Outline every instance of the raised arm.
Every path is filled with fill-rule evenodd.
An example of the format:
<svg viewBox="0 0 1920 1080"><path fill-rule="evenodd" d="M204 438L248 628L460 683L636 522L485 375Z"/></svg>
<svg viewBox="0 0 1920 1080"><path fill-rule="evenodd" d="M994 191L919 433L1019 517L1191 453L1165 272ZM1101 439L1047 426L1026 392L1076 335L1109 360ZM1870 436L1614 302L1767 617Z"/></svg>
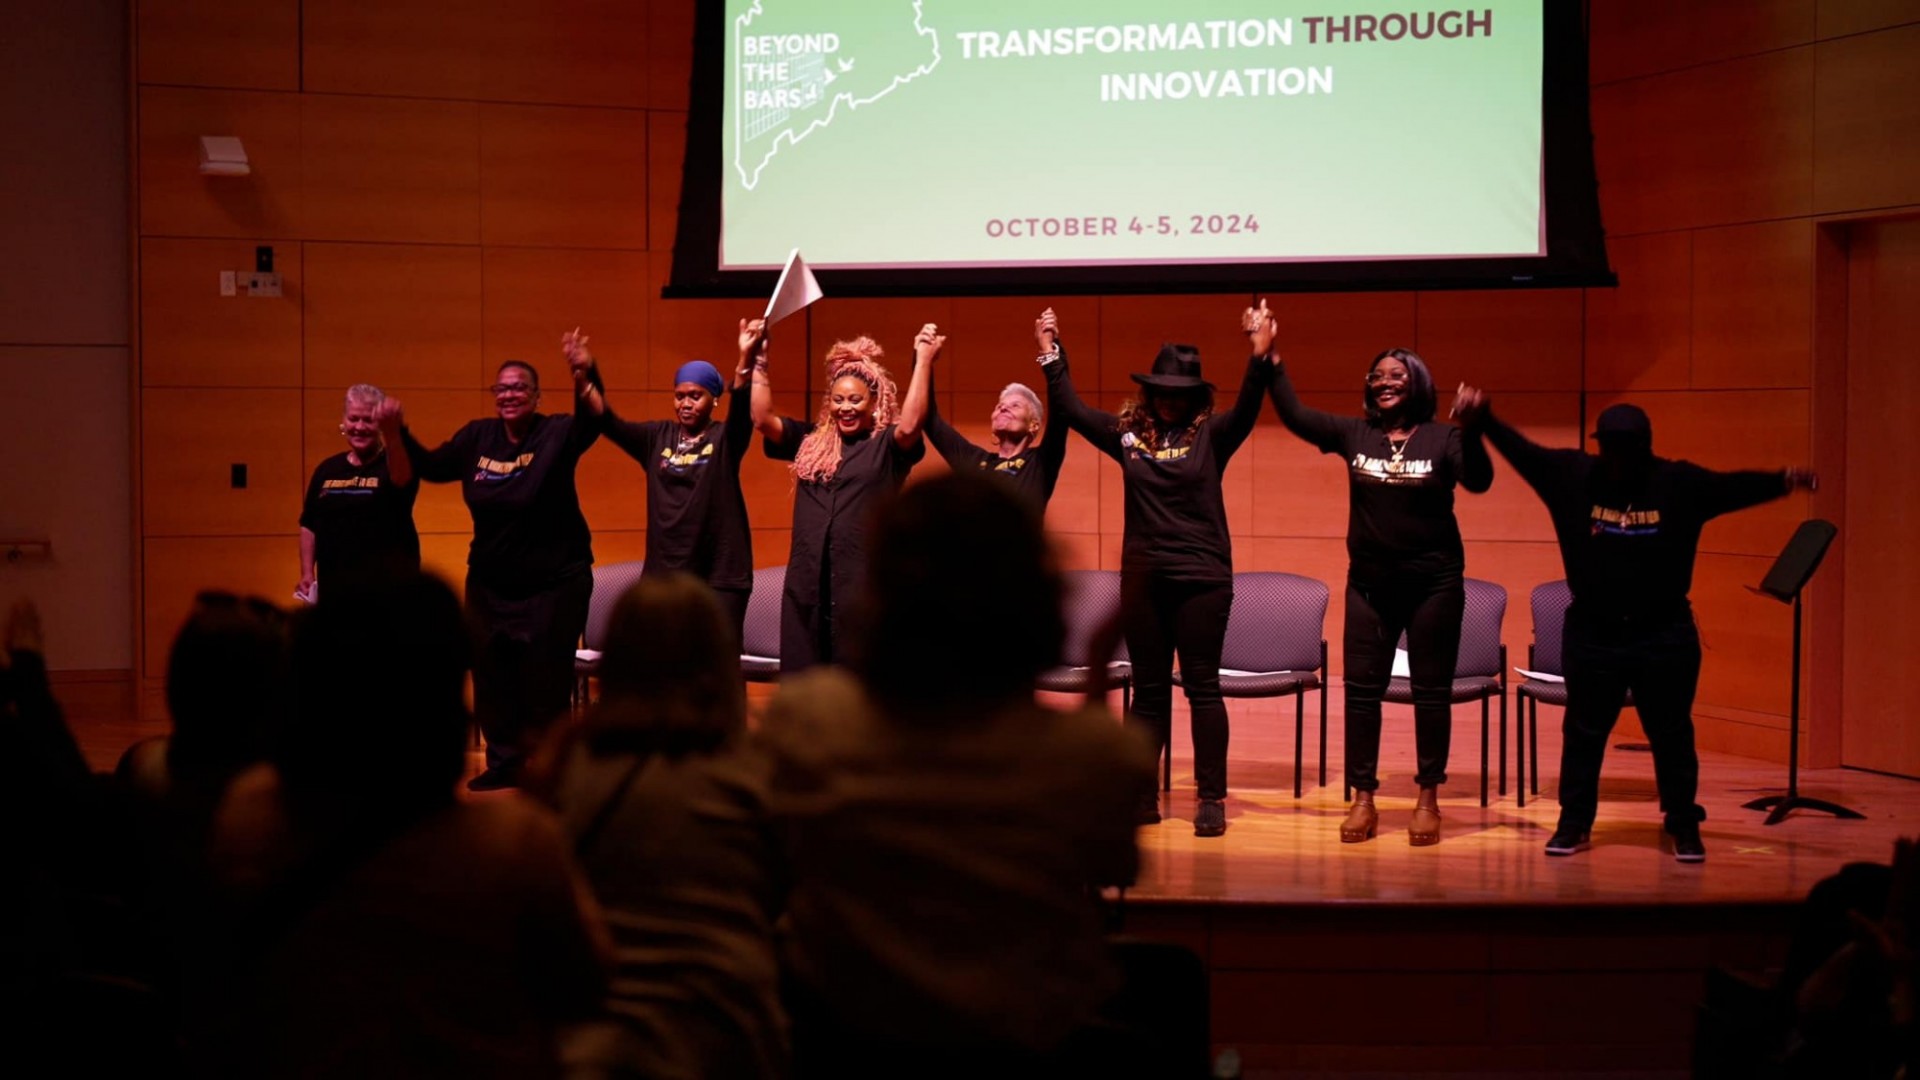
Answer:
<svg viewBox="0 0 1920 1080"><path fill-rule="evenodd" d="M927 394L924 433L927 439L950 465L957 468L964 464L974 464L981 451L949 424L937 409L937 396L929 386Z"/></svg>
<svg viewBox="0 0 1920 1080"><path fill-rule="evenodd" d="M603 382L587 346L588 339L577 326L570 334L563 335L562 349L568 363L573 393L573 410L565 441L566 452L576 458L584 454L600 436L607 411Z"/></svg>
<svg viewBox="0 0 1920 1080"><path fill-rule="evenodd" d="M752 345L751 367L748 373L751 383L749 414L754 428L770 445L782 439L785 431L785 425L781 417L774 412L769 370L769 338L762 323L756 344ZM746 341L751 325L761 320L742 319L740 323L742 342ZM743 344L743 368L747 363L745 354L750 346ZM736 386L741 375L736 371Z"/></svg>
<svg viewBox="0 0 1920 1080"><path fill-rule="evenodd" d="M726 442L736 450L743 450L751 439L756 426L753 405L755 370L766 345L765 324L763 319L741 319L739 333L739 359L729 391L728 411L724 423L723 434ZM740 460L737 452L734 461Z"/></svg>
<svg viewBox="0 0 1920 1080"><path fill-rule="evenodd" d="M467 436L471 426L461 428L454 436L431 451L417 440L405 424L403 411L397 410L394 419L400 437L391 444L408 455L411 468L422 480L435 483L449 483L462 479L474 462Z"/></svg>
<svg viewBox="0 0 1920 1080"><path fill-rule="evenodd" d="M1293 434L1326 453L1342 453L1346 450L1343 436L1350 426L1347 419L1303 406L1274 347L1277 336L1277 320L1263 299L1257 308L1248 308L1243 314L1243 328L1248 335L1252 353L1257 357L1264 357L1271 365L1268 390L1283 425Z"/></svg>
<svg viewBox="0 0 1920 1080"><path fill-rule="evenodd" d="M1545 498L1550 498L1557 493L1571 466L1583 456L1579 451L1564 449L1549 449L1536 444L1502 421L1492 411L1490 394L1464 383L1457 392L1454 413L1467 433L1484 435L1530 486Z"/></svg>
<svg viewBox="0 0 1920 1080"><path fill-rule="evenodd" d="M1700 468L1695 480L1698 492L1696 499L1705 517L1713 517L1765 503L1802 489L1812 491L1817 489L1817 477L1811 471L1794 468L1768 471L1748 470L1724 472Z"/></svg>
<svg viewBox="0 0 1920 1080"><path fill-rule="evenodd" d="M1059 419L1053 384L1050 380L1047 385L1047 415L1042 440L1039 448L1041 460L1051 468L1057 470L1065 455L1069 425ZM1035 322L1035 336L1039 361L1044 364L1055 358L1065 362L1065 349L1059 338L1057 318L1052 308L1047 308Z"/></svg>
<svg viewBox="0 0 1920 1080"><path fill-rule="evenodd" d="M1078 433L1097 449L1118 461L1123 451L1118 418L1115 414L1090 407L1081 400L1073 386L1063 351L1041 361L1048 385L1048 397L1057 418Z"/></svg>
<svg viewBox="0 0 1920 1080"><path fill-rule="evenodd" d="M1462 487L1470 493L1479 494L1490 489L1493 479L1492 463L1480 431L1454 427L1449 430L1449 456L1453 458L1452 465Z"/></svg>
<svg viewBox="0 0 1920 1080"><path fill-rule="evenodd" d="M1252 433L1262 407L1263 395L1275 367L1264 354L1251 355L1240 388L1230 413L1213 418L1208 427L1217 459L1223 463L1237 450Z"/></svg>
<svg viewBox="0 0 1920 1080"><path fill-rule="evenodd" d="M402 405L396 398L387 397L376 407L375 416L383 441L387 458L389 481L395 488L405 488L414 482L412 459L402 437Z"/></svg>
<svg viewBox="0 0 1920 1080"><path fill-rule="evenodd" d="M927 411L933 363L943 347L946 337L939 333L935 324L929 322L921 328L914 341L914 366L906 393L903 398L899 415L892 428L892 436L896 445L905 448L921 443L921 433Z"/></svg>

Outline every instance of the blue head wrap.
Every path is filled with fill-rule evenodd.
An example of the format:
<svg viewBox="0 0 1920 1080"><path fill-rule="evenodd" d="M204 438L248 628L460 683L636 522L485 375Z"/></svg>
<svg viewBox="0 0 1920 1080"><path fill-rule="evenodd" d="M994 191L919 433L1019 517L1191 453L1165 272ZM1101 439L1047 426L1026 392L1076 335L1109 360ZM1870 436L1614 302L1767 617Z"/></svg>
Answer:
<svg viewBox="0 0 1920 1080"><path fill-rule="evenodd" d="M715 366L705 360L691 360L680 366L676 371L674 377L674 385L691 382L708 390L716 399L722 395L725 385L721 374Z"/></svg>

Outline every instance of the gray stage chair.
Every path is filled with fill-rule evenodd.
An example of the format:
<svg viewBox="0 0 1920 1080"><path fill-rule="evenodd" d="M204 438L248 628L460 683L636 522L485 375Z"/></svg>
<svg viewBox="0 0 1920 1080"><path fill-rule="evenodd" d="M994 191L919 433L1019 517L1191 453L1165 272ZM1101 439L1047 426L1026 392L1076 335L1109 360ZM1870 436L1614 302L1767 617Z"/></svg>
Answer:
<svg viewBox="0 0 1920 1080"><path fill-rule="evenodd" d="M1538 735L1537 718L1538 705L1542 703L1564 707L1568 699L1564 681L1526 678L1515 689L1518 712L1516 716L1516 764L1519 805L1524 808L1528 794L1539 795ZM1530 599L1534 640L1528 650L1527 670L1564 677L1563 641L1566 613L1572 598L1566 581L1558 580L1535 586ZM1629 690L1624 704L1631 707L1634 701Z"/></svg>
<svg viewBox="0 0 1920 1080"><path fill-rule="evenodd" d="M750 682L776 682L780 672L780 640L782 600L786 566L775 566L755 569L752 590L744 620L741 663L743 677Z"/></svg>
<svg viewBox="0 0 1920 1080"><path fill-rule="evenodd" d="M1066 635L1059 664L1040 673L1036 681L1036 689L1055 692L1078 693L1084 692L1089 671L1087 651L1095 634L1117 617L1120 609L1120 574L1115 570L1082 570L1066 572L1063 606ZM1122 691L1122 713L1130 709L1131 668L1123 639L1113 659L1107 664L1109 685Z"/></svg>
<svg viewBox="0 0 1920 1080"><path fill-rule="evenodd" d="M598 652L604 649L607 629L613 608L621 596L638 581L642 572L643 560L593 566L593 586L581 648ZM590 703L590 680L598 671L598 658L590 660L576 656L574 667L575 679L573 705L576 711Z"/></svg>
<svg viewBox="0 0 1920 1080"><path fill-rule="evenodd" d="M1322 632L1329 600L1329 587L1316 579L1280 572L1247 572L1234 574L1234 595L1222 654L1221 691L1225 698L1296 697L1294 793L1298 799L1303 791L1304 694L1311 689L1320 691L1320 784L1326 782L1327 646ZM1164 733L1163 789L1170 788L1171 731ZM1175 671L1174 685L1181 685L1180 674Z"/></svg>
<svg viewBox="0 0 1920 1080"><path fill-rule="evenodd" d="M1481 806L1489 805L1489 700L1498 697L1500 710L1501 794L1505 794L1505 751L1507 724L1506 648L1502 640L1502 624L1507 603L1506 589L1495 583L1467 577L1464 581L1465 599L1462 631L1452 690L1452 703L1479 701L1482 711L1481 740ZM1411 705L1413 701L1410 679L1392 676L1383 699L1388 702ZM1408 643L1403 632L1398 644L1403 650Z"/></svg>

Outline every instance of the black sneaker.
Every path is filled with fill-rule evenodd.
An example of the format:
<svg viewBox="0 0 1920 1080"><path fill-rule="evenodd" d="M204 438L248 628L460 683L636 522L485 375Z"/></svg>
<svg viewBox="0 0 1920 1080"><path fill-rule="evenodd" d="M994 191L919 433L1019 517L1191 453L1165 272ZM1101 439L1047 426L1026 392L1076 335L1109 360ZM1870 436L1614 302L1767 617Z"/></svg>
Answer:
<svg viewBox="0 0 1920 1080"><path fill-rule="evenodd" d="M502 765L488 768L470 779L466 785L468 791L475 792L486 792L520 787L521 780L519 768L513 765Z"/></svg>
<svg viewBox="0 0 1920 1080"><path fill-rule="evenodd" d="M1202 799L1199 804L1194 820L1194 835L1200 837L1215 837L1223 835L1227 829L1223 800Z"/></svg>
<svg viewBox="0 0 1920 1080"><path fill-rule="evenodd" d="M1591 848L1590 832L1585 830L1577 831L1563 828L1556 831L1545 846L1545 853L1550 856L1570 856Z"/></svg>
<svg viewBox="0 0 1920 1080"><path fill-rule="evenodd" d="M1703 863L1706 859L1706 852L1697 823L1688 821L1667 824L1665 831L1670 839L1673 853L1676 860L1682 863Z"/></svg>
<svg viewBox="0 0 1920 1080"><path fill-rule="evenodd" d="M1162 821L1159 805L1159 798L1157 794L1150 794L1139 797L1136 807L1136 824L1141 826L1156 825Z"/></svg>

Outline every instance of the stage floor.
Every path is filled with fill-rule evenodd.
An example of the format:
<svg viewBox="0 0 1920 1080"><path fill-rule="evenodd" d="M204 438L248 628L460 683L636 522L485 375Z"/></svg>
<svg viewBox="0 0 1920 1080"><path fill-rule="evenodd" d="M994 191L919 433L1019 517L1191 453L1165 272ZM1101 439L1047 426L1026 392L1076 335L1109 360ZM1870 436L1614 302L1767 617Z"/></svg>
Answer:
<svg viewBox="0 0 1920 1080"><path fill-rule="evenodd" d="M1845 821L1802 809L1774 827L1742 803L1785 790L1786 767L1722 754L1702 753L1699 802L1708 810L1702 829L1709 857L1705 864L1680 865L1664 850L1652 758L1644 749L1623 749L1641 736L1625 722L1608 749L1592 851L1551 859L1542 850L1556 823L1560 709L1541 709L1541 794L1518 806L1515 771L1509 762L1507 795L1498 795L1498 715L1491 740L1495 781L1487 808L1479 805L1479 713L1476 705L1456 708L1449 784L1442 788L1442 843L1415 849L1405 839L1413 805L1415 764L1410 710L1388 706L1382 747L1379 837L1359 845L1340 844L1342 730L1337 691L1329 708L1328 785L1318 785L1317 707L1310 698L1303 797L1293 798L1293 710L1290 702L1232 702L1227 835L1213 839L1195 838L1190 827L1195 805L1186 712L1176 703L1173 790L1162 798L1163 823L1139 831L1145 865L1131 901L1206 904L1637 905L1777 903L1798 901L1817 882L1850 861L1887 862L1897 836L1920 834L1920 785L1918 781L1847 769L1802 770L1800 792L1839 803L1867 815L1865 821Z"/></svg>

